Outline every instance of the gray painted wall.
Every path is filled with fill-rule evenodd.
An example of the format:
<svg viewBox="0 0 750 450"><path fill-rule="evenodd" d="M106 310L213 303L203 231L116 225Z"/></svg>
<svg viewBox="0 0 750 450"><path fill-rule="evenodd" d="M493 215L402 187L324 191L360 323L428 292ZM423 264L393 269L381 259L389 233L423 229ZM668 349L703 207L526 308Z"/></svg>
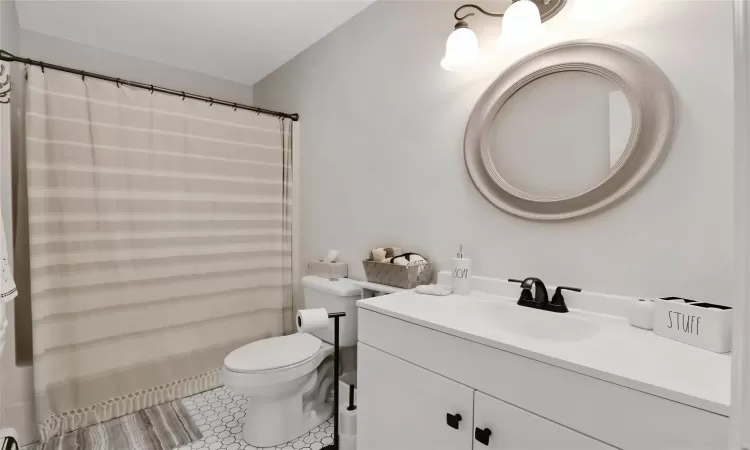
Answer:
<svg viewBox="0 0 750 450"><path fill-rule="evenodd" d="M446 39L454 24L452 14L459 2L378 2L254 86L257 105L300 113L302 235L303 259L321 258L329 248L340 249L353 277L364 278L360 260L375 246L392 245L424 253L446 270L460 243L474 261L474 274L495 277L539 276L550 284L575 285L591 291L647 296L682 295L722 303L731 303L733 256L733 18L731 2L700 2L631 0L623 10L585 20L593 12L580 1L573 2L547 24L544 41L526 48L494 49L499 22L470 17L487 57L482 66L467 73L450 73L439 68ZM533 48L574 38L599 38L627 44L651 57L671 79L679 98L678 120L673 151L659 171L629 199L597 215L560 223L536 223L514 218L494 208L476 191L465 170L462 142L466 121L476 100L504 68Z"/></svg>
<svg viewBox="0 0 750 450"><path fill-rule="evenodd" d="M10 153L10 116L8 107L1 107L1 111L0 148L2 149L0 165L0 197L0 207L4 223L10 223L12 206L11 202ZM0 48L10 52L18 52L20 39L20 32L15 3L10 1L0 1ZM6 230L8 240L12 241L12 226L10 230ZM5 67L9 67L9 63L3 63Z"/></svg>
<svg viewBox="0 0 750 450"><path fill-rule="evenodd" d="M161 86L239 103L253 104L253 90L251 86L134 57L27 30L21 29L20 52L22 56L43 61L132 80Z"/></svg>

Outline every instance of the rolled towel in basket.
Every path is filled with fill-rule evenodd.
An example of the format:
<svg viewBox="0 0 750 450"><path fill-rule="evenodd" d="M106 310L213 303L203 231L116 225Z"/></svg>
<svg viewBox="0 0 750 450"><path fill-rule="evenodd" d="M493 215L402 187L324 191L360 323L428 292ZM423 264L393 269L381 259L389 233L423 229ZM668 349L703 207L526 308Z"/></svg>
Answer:
<svg viewBox="0 0 750 450"><path fill-rule="evenodd" d="M384 248L376 248L371 250L371 257L373 261L389 263L391 258L395 257L401 254L401 249L397 247L386 247Z"/></svg>
<svg viewBox="0 0 750 450"><path fill-rule="evenodd" d="M371 250L371 258L373 261L380 262L384 262L386 259L387 253L385 249L383 248L376 248Z"/></svg>
<svg viewBox="0 0 750 450"><path fill-rule="evenodd" d="M425 258L418 254L414 253L403 253L405 254L398 255L391 258L386 262L388 262L399 265L408 266L414 265L426 262L428 261Z"/></svg>
<svg viewBox="0 0 750 450"><path fill-rule="evenodd" d="M390 262L397 265L408 266L413 266L417 265L422 266L428 261L425 258L418 254L414 253L404 253L404 254L396 256L384 262ZM420 267L417 273L421 274L425 267Z"/></svg>

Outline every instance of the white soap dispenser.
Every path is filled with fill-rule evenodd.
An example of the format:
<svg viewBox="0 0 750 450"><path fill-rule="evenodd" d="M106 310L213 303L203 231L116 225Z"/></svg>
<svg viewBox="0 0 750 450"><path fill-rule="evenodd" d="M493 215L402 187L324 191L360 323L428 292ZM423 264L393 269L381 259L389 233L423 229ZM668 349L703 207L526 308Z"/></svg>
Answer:
<svg viewBox="0 0 750 450"><path fill-rule="evenodd" d="M467 258L464 258L463 249L463 245L460 245L458 254L456 258L453 258L453 293L457 295L469 295L471 292L471 259Z"/></svg>

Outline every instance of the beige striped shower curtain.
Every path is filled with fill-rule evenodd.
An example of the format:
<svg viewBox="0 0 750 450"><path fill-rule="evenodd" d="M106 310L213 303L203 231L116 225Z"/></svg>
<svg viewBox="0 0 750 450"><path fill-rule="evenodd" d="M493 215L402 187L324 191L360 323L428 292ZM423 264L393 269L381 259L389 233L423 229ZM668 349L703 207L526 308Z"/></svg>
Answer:
<svg viewBox="0 0 750 450"><path fill-rule="evenodd" d="M283 333L291 317L291 122L278 118L63 73L29 67L26 95L26 168L28 191L32 321L36 407L43 439L55 435L218 386L223 358L232 350L252 341Z"/></svg>

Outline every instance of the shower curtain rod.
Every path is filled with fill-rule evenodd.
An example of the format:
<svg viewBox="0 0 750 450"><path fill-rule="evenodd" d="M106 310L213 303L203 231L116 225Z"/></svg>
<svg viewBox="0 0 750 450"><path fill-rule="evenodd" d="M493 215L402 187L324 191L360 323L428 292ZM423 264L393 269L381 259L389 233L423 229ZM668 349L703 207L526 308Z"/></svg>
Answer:
<svg viewBox="0 0 750 450"><path fill-rule="evenodd" d="M147 84L139 82L126 80L105 75L94 73L53 64L49 64L44 62L16 56L4 50L0 50L0 60L4 61L20 63L40 67L43 73L45 69L55 70L92 78L116 83L119 87L120 84L148 90L152 92L158 92L177 96L184 99L188 98L207 102L209 105L216 104L231 107L235 109L240 109L252 111L257 113L287 118L297 122L300 119L298 114L289 114L252 106L240 104L223 100L214 99L214 98Z"/></svg>

